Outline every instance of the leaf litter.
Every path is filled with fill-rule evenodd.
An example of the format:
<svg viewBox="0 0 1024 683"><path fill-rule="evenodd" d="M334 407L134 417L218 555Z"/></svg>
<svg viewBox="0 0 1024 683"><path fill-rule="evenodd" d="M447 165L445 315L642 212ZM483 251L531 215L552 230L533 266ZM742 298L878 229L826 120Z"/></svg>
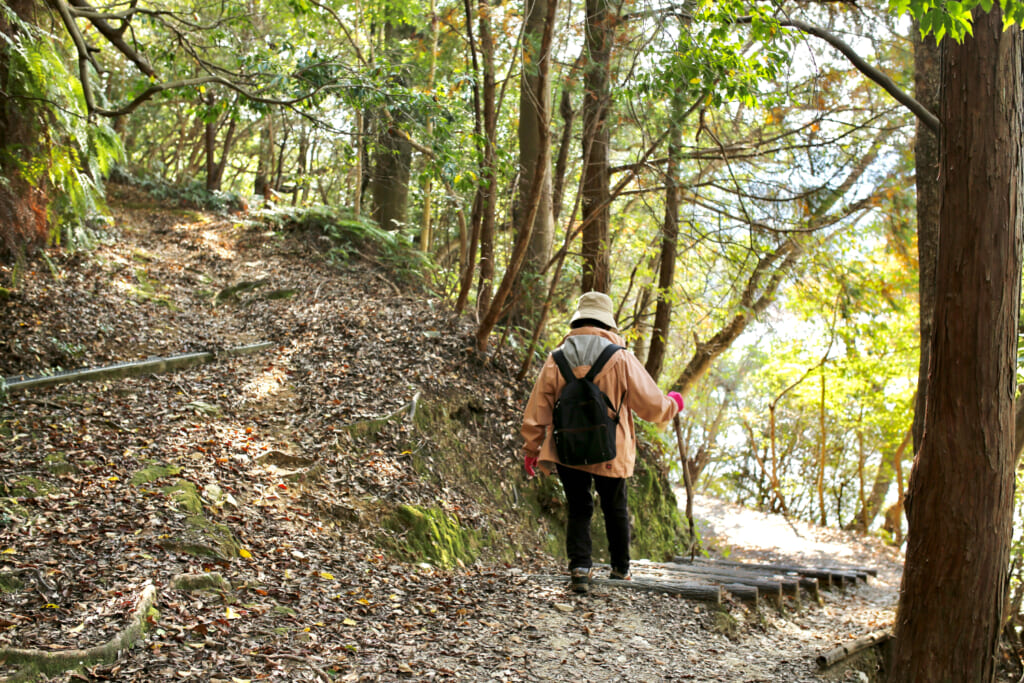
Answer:
<svg viewBox="0 0 1024 683"><path fill-rule="evenodd" d="M510 565L489 559L452 570L398 562L377 547L382 533L371 502L443 504L469 526L489 518L502 525L502 511L483 509L471 494L419 477L402 446L416 437L405 420L387 421L372 438L356 436L347 426L405 411L419 392L473 394L488 441L479 448L498 478L515 479L519 467L514 437L527 386L512 380L513 358L498 355L487 368L471 357L472 327L449 313L441 301L413 289L397 296L373 260L328 266L314 238L280 236L243 222L159 205L129 188L115 187L116 238L87 255L52 254L53 272L36 263L0 307L0 375L32 374L273 340L277 345L267 354L221 360L183 372L92 384L70 384L13 396L0 406L0 577L0 646L57 651L101 645L123 630L146 584L159 590L142 639L114 661L38 680L202 681L822 681L811 664L815 653L887 616L865 597L866 618L853 617L858 596L830 596L796 614L755 612L731 601L720 610L661 594L601 588L577 597L561 582L534 579L560 570L540 549ZM177 588L172 577L219 574L230 588ZM242 282L266 282L216 303L217 294ZM265 291L294 291L290 297L266 297ZM721 628L722 613L734 627Z"/></svg>

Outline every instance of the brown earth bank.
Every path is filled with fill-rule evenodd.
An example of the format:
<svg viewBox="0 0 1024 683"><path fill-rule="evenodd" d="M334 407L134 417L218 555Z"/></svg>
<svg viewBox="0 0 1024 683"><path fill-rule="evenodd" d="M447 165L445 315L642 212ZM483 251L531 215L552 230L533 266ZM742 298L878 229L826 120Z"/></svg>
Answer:
<svg viewBox="0 0 1024 683"><path fill-rule="evenodd" d="M710 554L814 562L821 543L840 563L880 567L878 579L794 608L750 607L730 600L718 608L663 594L600 585L583 597L567 592L562 563L546 551L558 546L557 530L532 500L558 507L551 481L525 481L518 458L517 423L529 386L513 379L516 361L508 350L481 362L472 352L472 326L419 284L396 281L370 251L332 266L317 235L276 232L240 216L220 216L172 207L120 186L114 189L115 222L109 239L87 254L54 253L0 273L0 376L26 375L199 351L215 351L214 361L182 371L12 393L0 405L0 659L6 680L89 681L794 681L874 679L878 660L865 656L822 673L813 660L821 651L890 623L898 583L899 555L872 540L805 525L795 538L758 548L778 522L708 498L697 502ZM224 350L259 341L274 342L269 351L231 358Z"/></svg>

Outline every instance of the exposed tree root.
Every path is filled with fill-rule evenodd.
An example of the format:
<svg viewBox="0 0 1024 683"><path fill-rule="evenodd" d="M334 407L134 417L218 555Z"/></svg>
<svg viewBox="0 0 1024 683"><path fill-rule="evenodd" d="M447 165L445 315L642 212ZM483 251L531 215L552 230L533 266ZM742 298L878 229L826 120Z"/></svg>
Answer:
<svg viewBox="0 0 1024 683"><path fill-rule="evenodd" d="M116 660L120 652L133 646L144 633L148 612L155 602L157 594L156 589L152 584L148 584L143 590L126 627L107 643L84 649L77 649L58 651L12 648L0 648L0 661L6 664L20 667L16 673L5 679L5 683L30 680L39 674L54 675L70 670L98 664L110 664Z"/></svg>

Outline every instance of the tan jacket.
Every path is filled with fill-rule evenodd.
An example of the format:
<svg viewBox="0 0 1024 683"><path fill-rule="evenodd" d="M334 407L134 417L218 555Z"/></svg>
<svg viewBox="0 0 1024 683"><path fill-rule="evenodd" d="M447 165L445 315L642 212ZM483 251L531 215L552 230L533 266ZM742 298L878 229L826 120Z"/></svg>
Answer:
<svg viewBox="0 0 1024 683"><path fill-rule="evenodd" d="M625 478L633 474L636 451L636 437L633 413L645 420L663 427L678 413L676 402L664 395L633 353L625 349L613 355L594 381L617 407L623 402L616 438L617 457L607 462L575 468L608 477ZM521 433L525 441L523 448L524 456L539 456L540 463L549 473L558 461L551 432L553 405L566 383L550 354L537 379L525 410ZM562 348L577 377L584 376L608 342L625 346L624 340L617 334L594 327L582 327L571 331L563 341Z"/></svg>

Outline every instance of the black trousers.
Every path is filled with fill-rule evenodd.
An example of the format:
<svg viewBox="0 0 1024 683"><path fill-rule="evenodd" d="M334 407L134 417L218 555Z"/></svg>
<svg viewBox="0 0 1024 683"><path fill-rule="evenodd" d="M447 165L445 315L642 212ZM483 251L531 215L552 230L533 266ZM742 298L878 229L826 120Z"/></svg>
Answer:
<svg viewBox="0 0 1024 683"><path fill-rule="evenodd" d="M563 486L568 505L566 548L570 570L581 567L589 569L592 565L592 545L590 529L594 508L592 488L596 488L604 518L612 569L624 572L629 569L630 561L629 549L630 539L629 518L626 479L606 477L557 464L557 472Z"/></svg>

